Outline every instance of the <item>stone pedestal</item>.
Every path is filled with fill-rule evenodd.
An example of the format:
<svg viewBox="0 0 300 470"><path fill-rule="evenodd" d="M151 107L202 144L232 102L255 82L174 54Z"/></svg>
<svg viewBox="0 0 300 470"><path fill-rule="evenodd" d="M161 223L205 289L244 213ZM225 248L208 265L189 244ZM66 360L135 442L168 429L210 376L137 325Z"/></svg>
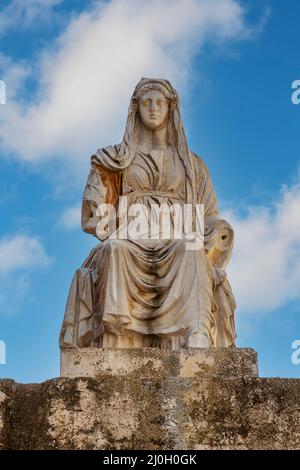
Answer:
<svg viewBox="0 0 300 470"><path fill-rule="evenodd" d="M141 378L145 377L159 379L175 377L224 377L228 378L247 377L258 377L257 353L251 349L224 348L218 349L186 349L179 351L162 350L157 348L129 349L112 349L84 348L80 349L70 348L61 351L61 377L73 378L78 377L91 377L95 378L108 377L132 377Z"/></svg>
<svg viewBox="0 0 300 470"><path fill-rule="evenodd" d="M105 450L132 449L160 450L167 449L300 449L300 379L267 379L257 377L256 353L249 349L164 351L151 349L129 350L69 349L62 352L62 377L39 384L17 384L10 380L0 380L0 449L101 449Z"/></svg>

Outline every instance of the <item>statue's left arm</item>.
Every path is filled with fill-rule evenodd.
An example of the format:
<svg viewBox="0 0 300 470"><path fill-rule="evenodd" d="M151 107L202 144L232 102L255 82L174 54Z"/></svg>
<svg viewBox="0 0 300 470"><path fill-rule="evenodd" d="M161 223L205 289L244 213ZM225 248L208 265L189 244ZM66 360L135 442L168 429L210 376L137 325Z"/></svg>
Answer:
<svg viewBox="0 0 300 470"><path fill-rule="evenodd" d="M205 231L204 244L207 257L212 267L213 275L214 300L217 308L216 317L215 346L220 347L226 347L234 345L236 337L234 319L234 313L236 306L234 297L225 270L231 257L234 239L234 233L230 224L226 221L220 218L216 195L212 183L208 170L203 160L194 155L197 190L198 203L204 204L204 225Z"/></svg>

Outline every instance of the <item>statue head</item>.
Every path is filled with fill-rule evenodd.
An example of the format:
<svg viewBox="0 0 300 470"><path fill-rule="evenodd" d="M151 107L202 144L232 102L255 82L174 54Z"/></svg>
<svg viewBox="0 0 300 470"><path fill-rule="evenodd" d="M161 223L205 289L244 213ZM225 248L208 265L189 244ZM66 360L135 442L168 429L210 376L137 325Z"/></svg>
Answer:
<svg viewBox="0 0 300 470"><path fill-rule="evenodd" d="M166 97L160 91L153 89L144 93L139 100L138 107L138 111L141 122L148 130L155 131L165 127L168 119L169 111L169 103Z"/></svg>
<svg viewBox="0 0 300 470"><path fill-rule="evenodd" d="M129 114L135 114L135 118L136 128L140 124L153 131L158 130L168 125L169 129L173 117L172 112L179 101L177 92L167 80L157 79L151 79L143 78L137 85L131 99Z"/></svg>

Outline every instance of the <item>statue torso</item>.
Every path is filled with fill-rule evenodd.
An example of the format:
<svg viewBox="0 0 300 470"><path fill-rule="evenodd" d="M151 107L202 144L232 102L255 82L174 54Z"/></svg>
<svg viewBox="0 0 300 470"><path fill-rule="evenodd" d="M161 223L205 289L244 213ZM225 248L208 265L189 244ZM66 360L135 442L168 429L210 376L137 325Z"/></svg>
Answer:
<svg viewBox="0 0 300 470"><path fill-rule="evenodd" d="M145 149L138 151L132 163L126 170L124 177L123 194L133 194L135 200L140 194L140 197L155 195L163 197L185 200L185 185L186 177L184 167L179 157L173 154L172 148L167 149L160 149L148 151Z"/></svg>

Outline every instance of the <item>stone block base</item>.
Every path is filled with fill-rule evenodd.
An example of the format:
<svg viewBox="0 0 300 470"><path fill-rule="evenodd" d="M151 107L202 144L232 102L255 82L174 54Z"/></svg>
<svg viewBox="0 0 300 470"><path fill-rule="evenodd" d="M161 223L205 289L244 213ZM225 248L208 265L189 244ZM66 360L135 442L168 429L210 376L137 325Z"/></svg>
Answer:
<svg viewBox="0 0 300 470"><path fill-rule="evenodd" d="M213 376L224 377L258 377L257 353L251 349L224 348L216 349L185 349L178 351L163 350L156 348L130 349L116 349L85 348L79 349L71 348L61 350L61 376L70 378L79 377L92 377L97 378L110 376L145 377L157 378L176 377Z"/></svg>
<svg viewBox="0 0 300 470"><path fill-rule="evenodd" d="M116 351L86 351L77 365L76 351L69 350L63 357L73 361L64 364L62 372L72 374L80 372L80 368L89 364L87 354L98 354L98 360L90 368L91 377L59 378L39 384L17 384L10 380L0 380L0 449L88 449L111 450L126 449L166 450L227 449L300 449L300 379L266 379L256 377L256 354L250 350L206 351L201 350L176 353L151 350L152 354L144 350ZM228 362L231 353L232 363ZM111 362L114 356L117 361Z"/></svg>

